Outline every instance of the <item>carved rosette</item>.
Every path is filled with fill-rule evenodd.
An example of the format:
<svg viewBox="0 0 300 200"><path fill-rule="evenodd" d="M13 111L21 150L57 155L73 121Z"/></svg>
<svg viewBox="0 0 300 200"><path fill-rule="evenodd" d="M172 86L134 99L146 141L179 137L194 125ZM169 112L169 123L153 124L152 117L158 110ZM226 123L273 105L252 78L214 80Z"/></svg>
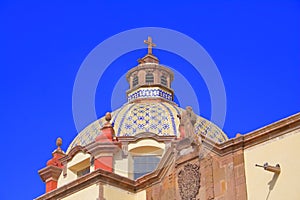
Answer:
<svg viewBox="0 0 300 200"><path fill-rule="evenodd" d="M180 195L182 200L194 200L199 192L200 186L200 177L199 166L196 164L191 164L189 163L185 165L183 169L179 171L178 176L178 184Z"/></svg>

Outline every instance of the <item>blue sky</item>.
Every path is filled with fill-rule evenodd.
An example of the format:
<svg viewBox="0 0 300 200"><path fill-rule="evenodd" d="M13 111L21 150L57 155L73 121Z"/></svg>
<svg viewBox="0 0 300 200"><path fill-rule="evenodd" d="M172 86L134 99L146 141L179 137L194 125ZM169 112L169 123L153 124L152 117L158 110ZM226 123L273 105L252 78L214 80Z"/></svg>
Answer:
<svg viewBox="0 0 300 200"><path fill-rule="evenodd" d="M87 1L83 3L70 1L24 1L1 1L0 6L1 82L0 86L1 92L2 151L3 155L0 168L2 172L2 186L0 190L0 199L31 199L43 194L45 186L36 172L44 167L55 147L55 139L59 136L63 138L63 150L67 148L77 133L73 120L72 109L72 91L77 72L86 56L101 42L120 32L139 27L162 27L182 32L195 40L204 47L217 66L223 79L227 97L227 109L225 125L223 129L229 137L234 137L236 133L246 133L291 115L299 112L300 56L300 1L227 1L173 1L154 1L147 2L133 1L119 2ZM136 60L145 54L146 48L123 55L108 67L98 85L95 102L97 114L100 118L105 112L110 110L111 98L113 87L122 75L137 64ZM211 103L208 91L201 77L185 59L166 51L154 50L155 55L165 64L173 67L187 78L197 93L202 116L209 118L211 113Z"/></svg>

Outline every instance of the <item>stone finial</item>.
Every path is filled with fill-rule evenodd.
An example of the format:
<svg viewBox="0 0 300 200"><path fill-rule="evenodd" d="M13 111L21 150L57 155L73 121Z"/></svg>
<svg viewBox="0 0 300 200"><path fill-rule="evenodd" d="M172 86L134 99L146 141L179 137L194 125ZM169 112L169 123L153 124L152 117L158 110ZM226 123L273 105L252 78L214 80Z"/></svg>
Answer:
<svg viewBox="0 0 300 200"><path fill-rule="evenodd" d="M65 155L65 154L61 148L62 144L62 138L58 137L56 140L56 144L57 148L52 152L53 157L55 157L55 154L58 154Z"/></svg>
<svg viewBox="0 0 300 200"><path fill-rule="evenodd" d="M112 123L111 125L110 121L112 118L110 111L109 113L108 111L105 115L105 119L106 121L103 127L103 128L112 127Z"/></svg>
<svg viewBox="0 0 300 200"><path fill-rule="evenodd" d="M109 112L108 111L105 115L105 119L106 121L101 129L101 131L102 133L96 137L96 141L101 142L113 141L115 139L115 135L113 127L111 123L110 122L111 118L112 119L111 113Z"/></svg>
<svg viewBox="0 0 300 200"><path fill-rule="evenodd" d="M105 119L108 123L110 121L112 117L111 118L111 113L109 112L108 111L105 115Z"/></svg>
<svg viewBox="0 0 300 200"><path fill-rule="evenodd" d="M64 156L65 156L65 154L63 150L61 149L62 143L62 138L58 137L56 140L56 145L57 147L52 153L53 158L51 159L47 162L47 166L51 165L54 166L61 167L63 166L60 160L59 159Z"/></svg>
<svg viewBox="0 0 300 200"><path fill-rule="evenodd" d="M62 138L58 137L56 140L56 145L58 149L61 149L62 143Z"/></svg>
<svg viewBox="0 0 300 200"><path fill-rule="evenodd" d="M243 135L241 133L237 133L235 137L237 137L235 138L239 137Z"/></svg>

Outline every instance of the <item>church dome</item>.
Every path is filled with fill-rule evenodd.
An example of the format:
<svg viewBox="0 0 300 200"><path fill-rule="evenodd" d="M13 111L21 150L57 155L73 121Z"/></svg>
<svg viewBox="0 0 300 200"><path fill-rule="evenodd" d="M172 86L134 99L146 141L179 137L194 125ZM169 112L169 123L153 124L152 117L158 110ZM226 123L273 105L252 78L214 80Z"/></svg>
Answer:
<svg viewBox="0 0 300 200"><path fill-rule="evenodd" d="M153 133L160 136L174 136L179 137L179 133L178 128L180 123L177 115L182 113L183 109L179 107L174 103L170 102L143 102L139 103L128 103L122 106L122 107L111 113L112 117L111 121L114 127L116 137L127 136L134 136L140 133ZM225 142L228 139L225 133L213 123L197 115L197 120L194 128L197 135L201 134L211 139L217 143ZM94 141L97 136L101 133L101 129L106 121L104 116L89 125L83 130L77 136L70 145L68 151L73 147L79 145L84 146Z"/></svg>
<svg viewBox="0 0 300 200"><path fill-rule="evenodd" d="M180 136L178 129L180 122L177 116L185 110L177 106L173 101L174 99L174 92L171 86L174 76L173 71L166 67L160 64L158 58L152 54L152 47L156 45L152 41L151 37L148 37L148 40L143 41L148 45L148 54L142 58L138 60L139 64L127 72L126 78L129 84L129 88L126 92L128 102L122 106L122 107L111 113L112 118L111 121L114 127L116 137L129 136L135 136L141 133L151 133L160 136L174 136L179 138ZM209 138L218 143L225 142L228 138L224 132L211 122L199 116L198 115L194 128L195 134L199 135L201 134ZM68 151L75 146L78 145L84 146L95 141L96 137L101 133L101 129L106 121L104 117L102 117L91 124L81 131L69 146Z"/></svg>

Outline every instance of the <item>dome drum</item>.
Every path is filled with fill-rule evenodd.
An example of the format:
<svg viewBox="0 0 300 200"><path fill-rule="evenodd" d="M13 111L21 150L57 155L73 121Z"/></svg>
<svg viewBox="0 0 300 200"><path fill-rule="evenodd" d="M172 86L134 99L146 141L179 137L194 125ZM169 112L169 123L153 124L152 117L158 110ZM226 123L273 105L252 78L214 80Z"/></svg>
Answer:
<svg viewBox="0 0 300 200"><path fill-rule="evenodd" d="M144 85L160 84L165 86L166 87L171 88L171 82L173 81L174 77L174 76L173 72L169 69L161 65L154 63L143 63L128 71L126 78L129 83L129 86L130 90L131 90L139 86ZM153 81L149 81L149 79L147 79L147 75L152 75L153 77Z"/></svg>

